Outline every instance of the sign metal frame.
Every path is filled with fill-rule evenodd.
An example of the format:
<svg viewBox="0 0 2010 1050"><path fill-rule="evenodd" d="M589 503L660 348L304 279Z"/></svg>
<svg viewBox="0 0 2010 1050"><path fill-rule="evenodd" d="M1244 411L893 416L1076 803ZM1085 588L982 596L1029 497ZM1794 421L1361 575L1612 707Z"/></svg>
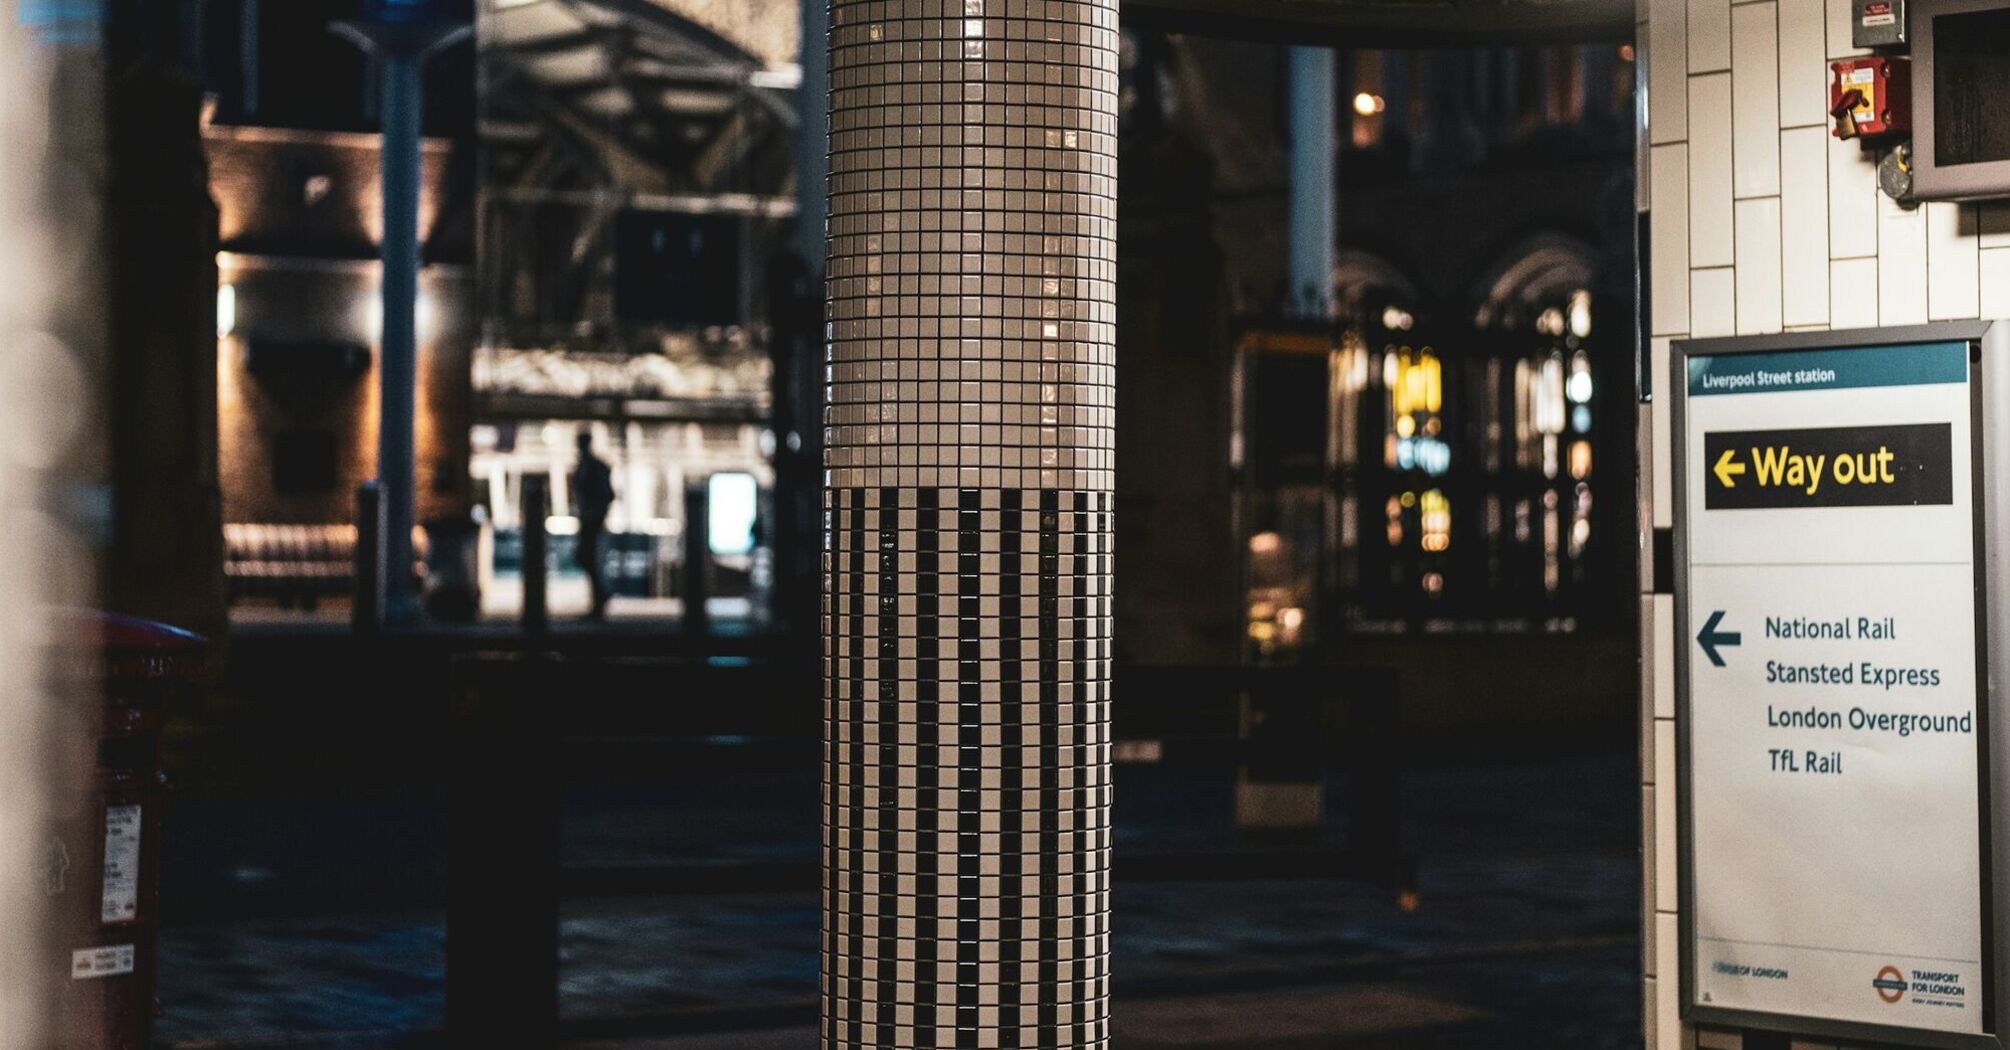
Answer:
<svg viewBox="0 0 2010 1050"><path fill-rule="evenodd" d="M2009 759L1999 763L1999 726L2010 726L2010 683L1998 689L1988 673L2010 649L2010 537L1997 538L1985 523L2010 523L2010 404L2010 321L1970 321L1899 327L1673 341L1668 365L1673 513L1675 667L1680 1016L1687 1023L1936 1050L2010 1050L2010 1028L2000 1012L2010 1005L2010 939L1994 929L1997 917L2010 916L2010 859L1997 852L2010 845L2010 792ZM1691 583L1688 545L1687 376L1689 358L1753 353L1856 349L1950 342L1968 343L1973 485L1971 491L1976 570L1977 748L1980 825L1977 829L1981 883L1977 888L1981 928L1983 1034L1954 1033L1830 1018L1753 1011L1696 1003L1695 897L1690 726L1691 672L1695 639L1689 637Z"/></svg>

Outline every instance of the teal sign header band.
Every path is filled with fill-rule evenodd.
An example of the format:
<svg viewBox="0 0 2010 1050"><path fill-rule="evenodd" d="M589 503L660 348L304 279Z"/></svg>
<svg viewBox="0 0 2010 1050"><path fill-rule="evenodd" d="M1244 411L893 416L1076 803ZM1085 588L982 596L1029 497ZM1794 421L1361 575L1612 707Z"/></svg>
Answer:
<svg viewBox="0 0 2010 1050"><path fill-rule="evenodd" d="M1738 354L1691 357L1687 363L1689 396L1700 396L1967 383L1970 346L1966 341L1860 348Z"/></svg>

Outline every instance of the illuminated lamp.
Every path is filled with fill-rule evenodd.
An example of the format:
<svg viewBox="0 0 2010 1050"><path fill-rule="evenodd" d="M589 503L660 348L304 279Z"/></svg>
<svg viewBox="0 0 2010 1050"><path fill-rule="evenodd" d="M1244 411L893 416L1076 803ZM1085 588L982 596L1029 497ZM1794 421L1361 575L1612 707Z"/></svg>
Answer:
<svg viewBox="0 0 2010 1050"><path fill-rule="evenodd" d="M216 296L216 334L219 339L229 338L235 332L237 323L237 296L234 284L225 283L218 286Z"/></svg>

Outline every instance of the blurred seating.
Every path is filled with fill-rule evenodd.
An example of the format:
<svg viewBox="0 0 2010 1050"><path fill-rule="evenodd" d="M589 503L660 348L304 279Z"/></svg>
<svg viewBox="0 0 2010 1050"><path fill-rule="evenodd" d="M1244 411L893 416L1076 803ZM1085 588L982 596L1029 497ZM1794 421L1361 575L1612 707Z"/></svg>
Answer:
<svg viewBox="0 0 2010 1050"><path fill-rule="evenodd" d="M353 588L356 555L357 531L353 524L315 525L258 523L225 524L225 569L231 602L249 599L277 602L281 607L313 609L321 599L349 596Z"/></svg>

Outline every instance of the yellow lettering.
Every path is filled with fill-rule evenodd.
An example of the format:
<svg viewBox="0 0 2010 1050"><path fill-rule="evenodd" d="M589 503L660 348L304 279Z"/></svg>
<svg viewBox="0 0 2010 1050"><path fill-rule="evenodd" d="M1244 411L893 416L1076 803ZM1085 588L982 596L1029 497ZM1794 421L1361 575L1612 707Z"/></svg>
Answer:
<svg viewBox="0 0 2010 1050"><path fill-rule="evenodd" d="M1779 448L1753 448L1752 454L1760 485L1769 486L1780 484L1784 478L1784 474L1790 460L1789 447Z"/></svg>

